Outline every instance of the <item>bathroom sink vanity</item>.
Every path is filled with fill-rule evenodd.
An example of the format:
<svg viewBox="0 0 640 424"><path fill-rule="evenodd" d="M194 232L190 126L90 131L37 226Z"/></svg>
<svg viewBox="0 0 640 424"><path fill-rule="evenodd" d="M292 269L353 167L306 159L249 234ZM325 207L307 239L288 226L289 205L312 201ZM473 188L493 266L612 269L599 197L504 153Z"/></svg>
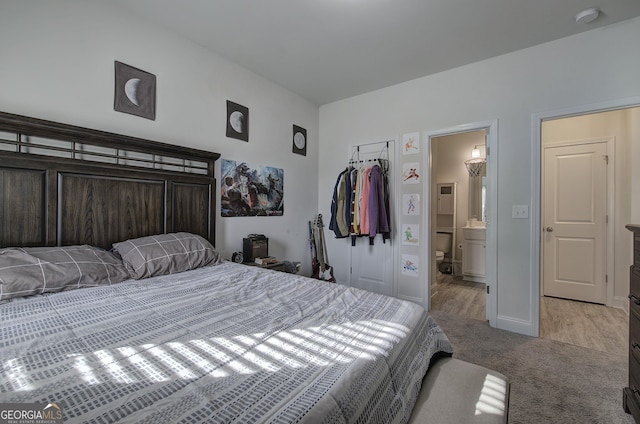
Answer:
<svg viewBox="0 0 640 424"><path fill-rule="evenodd" d="M474 282L485 283L486 279L486 227L483 225L473 225L471 226L466 226L462 228L463 233L462 266L463 280Z"/></svg>

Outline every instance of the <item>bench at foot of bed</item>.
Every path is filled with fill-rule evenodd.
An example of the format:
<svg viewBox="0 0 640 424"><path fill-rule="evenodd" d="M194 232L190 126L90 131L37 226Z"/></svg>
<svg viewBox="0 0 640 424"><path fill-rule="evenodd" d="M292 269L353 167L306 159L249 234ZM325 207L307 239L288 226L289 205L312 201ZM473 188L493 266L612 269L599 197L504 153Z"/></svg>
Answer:
<svg viewBox="0 0 640 424"><path fill-rule="evenodd" d="M439 359L432 365L423 381L422 389L408 424L456 424L460 423L471 424L503 424L507 422L509 393L509 382L505 376L495 371L471 363L448 357Z"/></svg>

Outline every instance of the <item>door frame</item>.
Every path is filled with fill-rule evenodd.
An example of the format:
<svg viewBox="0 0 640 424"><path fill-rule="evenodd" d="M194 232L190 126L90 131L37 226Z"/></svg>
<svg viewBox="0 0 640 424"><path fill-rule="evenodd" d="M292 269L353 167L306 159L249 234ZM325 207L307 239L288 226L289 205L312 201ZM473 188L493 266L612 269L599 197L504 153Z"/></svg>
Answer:
<svg viewBox="0 0 640 424"><path fill-rule="evenodd" d="M531 119L531 185L530 234L531 250L530 264L530 305L531 317L530 336L539 337L540 321L540 295L542 258L541 257L541 158L542 151L541 128L543 121L616 110L640 106L640 96L576 106L550 111L532 114Z"/></svg>
<svg viewBox="0 0 640 424"><path fill-rule="evenodd" d="M605 144L606 152L608 159L606 170L606 194L605 203L608 220L605 227L605 249L606 254L605 267L605 273L609 283L605 282L606 286L605 303L606 306L613 306L615 274L614 253L615 242L614 238L615 218L614 210L615 200L615 137L611 136L586 139L569 140L551 143L544 145L541 142L541 152L540 183L544 177L542 171L545 163L543 152L545 148L565 147L601 143ZM540 288L542 287L544 279L544 242L541 230L540 247ZM540 228L544 226L543 218L544 214L544 196L541 183L540 202Z"/></svg>
<svg viewBox="0 0 640 424"><path fill-rule="evenodd" d="M423 214L422 227L422 238L427 241L427 250L430 263L435 256L435 235L432 229L433 219L431 209L432 183L434 179L432 163L432 138L482 130L486 131L487 204L486 257L486 283L490 291L486 295L486 315L491 327L497 327L497 294L498 290L497 267L497 237L498 195L497 191L498 171L498 119L465 124L438 130L423 132L423 139L426 143L425 149L427 153L425 163L428 168L428 179L423 189L425 198L430 200L424 204L428 206ZM426 296L429 310L431 307L431 283L435 281L436 271L431 265L426 284Z"/></svg>

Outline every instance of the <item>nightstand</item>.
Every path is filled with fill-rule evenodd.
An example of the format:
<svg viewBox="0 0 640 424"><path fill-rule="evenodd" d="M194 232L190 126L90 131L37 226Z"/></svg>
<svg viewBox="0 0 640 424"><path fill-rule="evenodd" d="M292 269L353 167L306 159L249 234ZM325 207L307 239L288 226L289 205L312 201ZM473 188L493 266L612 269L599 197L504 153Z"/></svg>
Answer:
<svg viewBox="0 0 640 424"><path fill-rule="evenodd" d="M284 262L282 261L278 261L278 262L261 265L254 262L243 262L243 264L250 266L260 267L261 268L284 272L285 270Z"/></svg>

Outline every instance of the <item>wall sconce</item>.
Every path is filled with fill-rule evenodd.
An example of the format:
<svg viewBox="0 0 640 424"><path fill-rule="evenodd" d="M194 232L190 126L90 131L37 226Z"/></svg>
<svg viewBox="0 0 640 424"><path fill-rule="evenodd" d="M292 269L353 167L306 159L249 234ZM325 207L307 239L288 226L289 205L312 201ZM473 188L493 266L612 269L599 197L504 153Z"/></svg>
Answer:
<svg viewBox="0 0 640 424"><path fill-rule="evenodd" d="M480 151L478 147L480 145L476 145L471 153L471 159L464 162L470 176L471 177L475 177L479 176L482 172L486 163L486 158L481 157Z"/></svg>

